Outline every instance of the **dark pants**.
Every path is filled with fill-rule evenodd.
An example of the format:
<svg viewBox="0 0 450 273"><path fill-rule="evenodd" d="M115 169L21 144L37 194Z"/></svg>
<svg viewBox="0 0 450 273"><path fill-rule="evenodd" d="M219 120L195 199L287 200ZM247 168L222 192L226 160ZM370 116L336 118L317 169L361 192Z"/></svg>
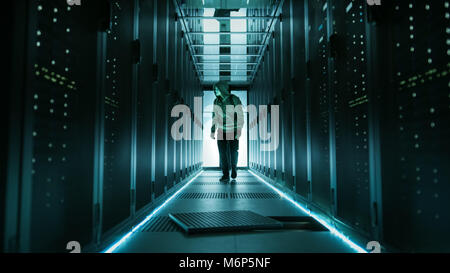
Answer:
<svg viewBox="0 0 450 273"><path fill-rule="evenodd" d="M236 169L238 158L239 140L218 140L218 147L220 158L220 165L225 176L229 176L229 172L230 168L236 170Z"/></svg>

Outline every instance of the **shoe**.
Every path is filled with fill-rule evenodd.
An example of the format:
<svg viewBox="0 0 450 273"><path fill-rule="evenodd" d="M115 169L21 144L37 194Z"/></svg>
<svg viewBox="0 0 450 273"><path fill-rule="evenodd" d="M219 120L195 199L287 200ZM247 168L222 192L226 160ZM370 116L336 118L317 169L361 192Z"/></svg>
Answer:
<svg viewBox="0 0 450 273"><path fill-rule="evenodd" d="M221 179L220 178L220 182L228 182L230 180L229 176L223 175Z"/></svg>
<svg viewBox="0 0 450 273"><path fill-rule="evenodd" d="M235 169L233 169L231 174L231 178L234 179L237 177L237 173Z"/></svg>

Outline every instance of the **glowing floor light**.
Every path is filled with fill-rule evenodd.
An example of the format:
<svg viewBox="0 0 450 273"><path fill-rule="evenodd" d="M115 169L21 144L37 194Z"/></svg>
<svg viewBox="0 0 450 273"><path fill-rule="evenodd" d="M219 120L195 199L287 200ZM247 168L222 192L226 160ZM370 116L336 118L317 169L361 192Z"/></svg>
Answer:
<svg viewBox="0 0 450 273"><path fill-rule="evenodd" d="M185 184L183 187L176 192L170 197L162 204L154 210L142 221L129 232L126 234L119 240L109 247L103 251L101 252L104 253L111 253L124 242L134 233L137 231L144 225L160 210L164 207L175 197L189 185L193 181L201 174L203 173L203 170L202 170Z"/></svg>
<svg viewBox="0 0 450 273"><path fill-rule="evenodd" d="M367 253L367 251L361 247L356 244L347 237L342 233L335 228L329 225L323 218L316 214L308 210L299 203L295 201L287 195L269 183L267 182L258 175L252 171L250 169L249 172L253 175L259 180L276 192L282 197L304 212L305 213L312 217L319 222L328 229L331 233L339 238L353 249L359 253Z"/></svg>

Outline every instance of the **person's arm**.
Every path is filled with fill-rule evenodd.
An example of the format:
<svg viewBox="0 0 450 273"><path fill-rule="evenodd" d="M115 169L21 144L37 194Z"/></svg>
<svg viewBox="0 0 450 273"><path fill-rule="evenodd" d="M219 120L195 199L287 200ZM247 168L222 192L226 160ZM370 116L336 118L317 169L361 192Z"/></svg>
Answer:
<svg viewBox="0 0 450 273"><path fill-rule="evenodd" d="M244 125L244 114L243 107L242 103L238 97L236 96L237 101L235 109L236 109L237 117L237 137L239 138L241 135L242 129Z"/></svg>
<svg viewBox="0 0 450 273"><path fill-rule="evenodd" d="M215 112L217 103L217 99L215 99L213 104L212 119L211 133L210 135L212 139L215 139L214 135L215 135L217 121L216 123L216 114Z"/></svg>
<svg viewBox="0 0 450 273"><path fill-rule="evenodd" d="M211 133L215 133L216 129L215 114L214 110L212 113L212 122Z"/></svg>

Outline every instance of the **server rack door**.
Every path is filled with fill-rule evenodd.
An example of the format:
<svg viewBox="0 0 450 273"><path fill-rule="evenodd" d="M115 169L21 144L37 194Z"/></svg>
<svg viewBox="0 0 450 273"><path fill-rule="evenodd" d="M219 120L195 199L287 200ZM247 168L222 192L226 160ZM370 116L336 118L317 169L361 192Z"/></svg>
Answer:
<svg viewBox="0 0 450 273"><path fill-rule="evenodd" d="M122 1L111 1L111 29L107 31L107 51L104 107L105 105L104 134L104 169L102 217L103 215L102 230L106 231L128 218L130 214L130 194L131 126L131 82L132 60L133 23L133 3Z"/></svg>
<svg viewBox="0 0 450 273"><path fill-rule="evenodd" d="M260 90L259 101L259 105L266 105L270 104L270 102L267 95L270 84L269 63L269 52L266 52L265 56L264 56L262 65L261 69L262 69L260 76L262 85ZM269 175L269 167L268 152L260 149L262 171L264 175ZM268 113L263 113L260 122L266 122L266 128L268 128ZM261 144L262 140L260 139L260 147L261 149Z"/></svg>
<svg viewBox="0 0 450 273"><path fill-rule="evenodd" d="M258 140L259 133L258 130L258 116L259 118L258 109L257 94L259 86L259 80L258 83L256 78L255 81L250 92L251 98L250 103L254 105L255 105L257 113L254 118L252 125L254 128L253 135L253 139L252 144L253 142L252 156L253 168L257 168L257 167L259 163L259 159Z"/></svg>
<svg viewBox="0 0 450 273"><path fill-rule="evenodd" d="M194 172L195 170L196 142L197 142L194 138L194 126L196 126L195 122L194 109L195 111L194 99L196 95L197 91L196 82L197 78L195 67L193 62L191 62L192 66L192 86L191 97L192 95L191 104L192 119L191 136L191 167L191 172Z"/></svg>
<svg viewBox="0 0 450 273"><path fill-rule="evenodd" d="M251 89L250 90L251 100L248 102L256 106L256 114L253 121L252 126L254 126L254 132L252 140L253 138L252 144L253 142L253 149L252 156L253 168L257 169L257 168L259 161L259 151L257 146L258 144L259 139L258 124L259 110L257 98L257 95L259 87L259 79L255 78L254 82Z"/></svg>
<svg viewBox="0 0 450 273"><path fill-rule="evenodd" d="M251 124L252 124L252 120L249 116L248 121L249 132L248 135L248 166L249 168L252 167L253 163L253 138L251 130L253 128ZM248 104L252 104L254 102L253 98L253 94L252 94L249 89L248 98Z"/></svg>
<svg viewBox="0 0 450 273"><path fill-rule="evenodd" d="M252 102L256 107L257 114L255 118L255 128L254 147L254 157L255 167L259 172L260 161L261 155L260 157L259 140L259 104L260 82L259 77L254 80L256 81L252 90L253 96L253 100Z"/></svg>
<svg viewBox="0 0 450 273"><path fill-rule="evenodd" d="M255 93L255 105L257 108L257 118L258 116L257 123L257 137L255 142L257 147L256 149L257 159L257 164L262 167L262 161L263 155L259 147L261 139L260 138L259 127L260 129L260 122L262 118L260 111L261 98L263 90L262 80L262 76L265 72L265 59L267 55L267 51L263 57L262 57L259 70L257 72L255 78L255 83L253 89Z"/></svg>
<svg viewBox="0 0 450 273"><path fill-rule="evenodd" d="M17 251L17 236L19 200L19 175L20 170L21 154L16 152L20 150L22 137L22 129L23 125L17 121L23 119L24 105L23 106L25 81L26 77L25 68L26 59L23 54L26 50L27 29L28 21L23 20L27 14L28 3L21 1L8 1L5 9L11 11L12 16L8 17L11 31L7 31L7 51L12 53L6 57L5 63L10 67L9 73L6 77L7 81L6 90L2 103L2 108L7 109L6 115L2 115L2 124L6 124L7 140L2 143L0 165L1 181L6 181L0 184L0 200L4 200L0 205L0 211L2 214L0 221L0 248L5 252L10 252Z"/></svg>
<svg viewBox="0 0 450 273"><path fill-rule="evenodd" d="M251 93L252 98L249 102L254 105L255 105L256 109L256 113L255 120L253 120L253 125L255 129L254 131L253 144L253 168L257 169L259 167L257 167L259 163L259 153L258 144L259 140L258 123L259 112L258 97L259 83L259 79L260 78L256 77L252 86L250 90L250 95Z"/></svg>
<svg viewBox="0 0 450 273"><path fill-rule="evenodd" d="M267 93L268 86L270 86L269 65L269 52L267 52L264 58L262 69L263 69L262 73L260 74L262 86L261 87L259 97L259 105L265 105L269 104ZM261 137L259 143L260 151L259 149L262 169L262 173L269 176L269 167L268 152L261 149L262 139L261 141ZM261 113L262 118L261 118L260 122L266 122L266 128L268 128L267 123L268 125L268 113ZM261 123L259 127L261 129Z"/></svg>
<svg viewBox="0 0 450 273"><path fill-rule="evenodd" d="M269 89L272 84L271 80L270 61L270 48L266 52L263 61L261 69L262 69L260 77L262 77L261 81L262 85L260 91L261 89L260 100L260 105L270 105L272 98L269 98ZM263 173L269 177L270 170L269 151L260 150L262 159ZM269 128L269 114L265 112L262 116L261 122L266 122L266 128L270 129Z"/></svg>
<svg viewBox="0 0 450 273"><path fill-rule="evenodd" d="M194 106L193 108L194 88L194 82L195 78L194 73L194 67L193 62L190 57L189 60L189 68L190 66L189 73L189 86L188 93L189 107L191 111L191 132L190 139L188 142L188 160L189 172L191 175L193 168L193 147L194 141L192 140L192 136L193 122L194 122L193 117L193 112Z"/></svg>
<svg viewBox="0 0 450 273"><path fill-rule="evenodd" d="M261 77L259 77L259 73L260 75L264 66L264 58L262 58L261 63L261 67L257 73L255 77L255 82L252 88L252 90L254 93L254 103L257 109L256 131L255 144L255 155L256 153L255 160L257 165L257 169L259 172L259 167L261 163L261 152L259 148L260 137L259 130L260 113L259 110L260 101L259 100L261 92Z"/></svg>
<svg viewBox="0 0 450 273"><path fill-rule="evenodd" d="M191 131L193 122L192 118L193 110L192 112L193 106L193 94L192 90L193 80L193 64L188 51L187 53L188 59L187 66L188 64L187 77L188 75L187 97L188 105L191 110L191 117L190 121ZM187 142L187 163L188 171L187 169L188 174L190 174L192 169L192 141L189 137L189 139Z"/></svg>
<svg viewBox="0 0 450 273"><path fill-rule="evenodd" d="M253 144L252 155L253 169L257 169L258 162L259 156L259 151L257 147L257 144L259 140L258 125L259 110L257 98L257 92L259 85L258 78L255 78L254 82L250 91L251 98L249 102L250 103L256 106L256 114L253 120L251 125L254 127L252 142Z"/></svg>
<svg viewBox="0 0 450 273"><path fill-rule="evenodd" d="M257 133L256 142L255 140L256 145L257 163L257 170L261 172L262 170L262 160L263 156L261 152L260 145L260 140L261 142L260 135L260 131L259 133L260 127L261 114L260 111L261 97L261 93L262 87L261 82L261 76L256 79L258 80L258 84L256 89L255 90L255 105L257 108L258 113L257 126ZM258 72L261 73L262 75L262 72Z"/></svg>
<svg viewBox="0 0 450 273"><path fill-rule="evenodd" d="M173 186L175 181L174 172L174 164L176 159L174 154L175 152L176 144L175 140L171 137L171 127L175 119L171 118L170 116L172 108L175 104L175 100L174 93L176 77L176 53L175 55L176 49L175 42L177 33L176 32L176 27L177 23L174 16L175 12L174 5L173 1L167 1L169 6L167 11L168 28L168 33L167 60L167 64L166 68L167 74L167 82L166 86L168 91L167 95L167 105L168 109L167 116L168 117L167 132L167 168L166 172L167 176L167 187L169 188Z"/></svg>
<svg viewBox="0 0 450 273"><path fill-rule="evenodd" d="M250 117L250 114L248 119L249 125L249 139L248 144L249 142L248 159L248 167L253 169L255 160L254 157L255 153L254 148L254 133L252 130L255 128L254 125L253 117ZM251 89L250 91L249 89L248 100L249 105L252 104L254 105L254 94Z"/></svg>
<svg viewBox="0 0 450 273"><path fill-rule="evenodd" d="M382 171L384 238L387 244L405 251L448 251L450 223L448 210L450 197L449 144L450 133L448 125L450 121L449 101L448 22L449 6L448 1L403 2L386 3L389 21L385 32L391 32L388 38L389 54L386 58L390 60L389 83L383 95L384 104L380 122L382 133Z"/></svg>
<svg viewBox="0 0 450 273"><path fill-rule="evenodd" d="M272 105L277 103L277 99L276 97L279 80L278 76L279 66L278 68L279 57L277 53L278 47L279 46L278 39L272 39L271 50L269 51L267 63L268 73L270 81L270 85L267 85L265 94L266 98L266 105ZM276 157L278 149L274 150L267 151L268 159L269 176L274 180L276 173ZM272 131L271 122L272 117L271 112L269 107L268 112L267 128L269 132Z"/></svg>
<svg viewBox="0 0 450 273"><path fill-rule="evenodd" d="M97 24L100 7L98 3L91 3L78 7L70 7L63 1L29 1L26 6L26 20L28 26L26 52L26 61L25 90L23 94L24 108L22 156L21 167L22 171L19 237L19 251L50 252L64 251L68 241L77 240L83 246L92 241L93 215L93 160L96 99Z"/></svg>
<svg viewBox="0 0 450 273"><path fill-rule="evenodd" d="M309 4L310 44L311 68L311 150L312 172L312 201L328 212L331 212L330 170L330 154L329 131L329 105L330 101L329 94L329 80L328 61L329 51L327 31L327 13L328 5L326 0L310 1Z"/></svg>
<svg viewBox="0 0 450 273"><path fill-rule="evenodd" d="M179 33L177 41L177 56L176 60L177 64L177 80L178 104L184 104L183 96L184 72L183 66L184 60L184 50L185 52L184 43L184 36L180 20L178 25ZM184 155L183 150L184 144L182 139L177 142L177 152L176 156L177 160L177 175L178 179L177 182L180 182L183 178L183 157Z"/></svg>
<svg viewBox="0 0 450 273"><path fill-rule="evenodd" d="M273 75L273 84L270 90L271 94L270 99L272 103L270 104L279 105L280 107L278 125L278 135L272 133L272 138L274 135L277 137L278 147L272 153L273 157L272 158L271 165L273 172L273 178L277 180L281 177L282 169L282 152L283 146L282 137L282 133L284 129L284 124L282 120L283 116L283 110L281 105L281 94L283 86L283 76L279 73L283 71L282 62L283 64L282 56L283 58L282 49L282 42L281 23L278 21L275 26L274 30L273 47L272 53L273 55L272 71ZM276 128L271 128L271 131L276 130ZM272 118L272 112L271 115Z"/></svg>
<svg viewBox="0 0 450 273"><path fill-rule="evenodd" d="M152 178L151 174L152 168L152 127L153 123L152 114L152 101L153 85L154 79L153 74L155 73L153 65L153 26L154 20L153 16L154 12L154 6L152 1L143 1L140 6L140 16L139 20L140 24L140 28L141 58L139 80L137 115L137 151L136 174L136 211L152 201Z"/></svg>
<svg viewBox="0 0 450 273"><path fill-rule="evenodd" d="M180 92L181 104L185 104L186 99L185 96L185 91L186 77L187 79L186 72L186 59L185 55L187 52L185 38L186 40L186 36L184 36L182 40L181 38L180 49L180 77L179 75L180 81ZM186 155L186 140L183 139L179 141L180 143L180 176L181 180L185 178L185 174L186 160L185 161Z"/></svg>
<svg viewBox="0 0 450 273"><path fill-rule="evenodd" d="M166 121L166 87L166 38L167 33L166 30L166 13L167 7L166 2L160 1L155 1L157 10L156 15L157 13L156 41L154 41L157 53L155 63L158 69L158 75L157 82L154 83L153 97L155 101L155 113L156 117L155 138L156 139L155 146L156 151L155 164L155 184L154 188L155 198L156 198L165 192L166 183L165 170L165 153L166 131L167 130Z"/></svg>
<svg viewBox="0 0 450 273"><path fill-rule="evenodd" d="M291 16L290 9L291 11L290 1L286 1L283 6L282 19L281 23L282 47L281 55L282 67L283 87L281 90L281 99L284 110L280 111L284 114L279 118L283 120L283 136L281 139L284 144L282 154L282 179L288 188L292 190L294 189L293 179L292 158L292 116L292 83L291 66L292 56L291 45L292 47L291 38Z"/></svg>
<svg viewBox="0 0 450 273"><path fill-rule="evenodd" d="M253 146L253 142L252 138L253 138L251 130L255 127L252 126L252 119L248 113L248 112L243 114L247 115L248 127L248 131L247 136L248 140L247 161L247 166L248 168L252 167L252 160ZM248 89L247 96L247 101L248 105L252 104L253 103L252 98L252 94L250 93L250 89ZM248 106L247 109L248 111Z"/></svg>
<svg viewBox="0 0 450 273"><path fill-rule="evenodd" d="M200 153L199 146L200 148L201 141L195 138L194 138L194 169L197 170L198 168L199 159ZM195 75L195 96L199 98L201 87L200 89L199 79L197 75ZM202 134L201 130L201 125L200 120L201 116L196 115L194 121L195 130L196 130L200 129L200 134ZM203 105L200 105L198 109L203 109ZM196 137L198 136L196 135L193 136Z"/></svg>
<svg viewBox="0 0 450 273"><path fill-rule="evenodd" d="M191 117L193 117L194 111L194 106L195 86L195 68L193 62L193 61L190 62L191 66L191 87L190 94L191 98L190 101ZM191 131L190 150L190 169L191 173L193 172L194 162L194 146L195 142L192 137L192 131L194 127L194 119L192 119L191 127Z"/></svg>
<svg viewBox="0 0 450 273"><path fill-rule="evenodd" d="M370 208L369 175L369 159L368 134L369 130L368 117L367 55L366 38L366 5L356 5L351 1L335 1L332 15L340 20L335 20L334 30L335 34L331 37L331 54L335 62L335 73L331 74L335 92L334 101L336 156L336 168L337 184L336 188L337 198L337 216L350 225L367 234L370 230Z"/></svg>
<svg viewBox="0 0 450 273"><path fill-rule="evenodd" d="M189 58L188 65L189 69L187 71L188 76L187 89L187 99L188 105L191 110L191 116L192 118L193 110L193 94L192 90L193 80L193 73L192 66L193 66L190 58ZM188 174L192 173L191 172L192 166L192 147L193 141L188 139L187 144L187 162ZM190 125L192 130L192 128L193 122L191 118L190 120ZM189 52L186 54L189 56Z"/></svg>
<svg viewBox="0 0 450 273"><path fill-rule="evenodd" d="M195 67L192 61L192 69L193 67L192 74L192 82L193 80L192 89L192 102L191 106L192 118L191 139L192 144L191 161L192 169L193 173L195 170L195 166L197 153L196 152L197 144L197 140L195 139L194 130L197 126L195 118L197 118L198 117L194 116L195 112L195 107L194 100L197 95L198 90L197 83L197 76Z"/></svg>
<svg viewBox="0 0 450 273"><path fill-rule="evenodd" d="M293 133L294 147L292 147L293 159L294 163L293 167L295 174L294 180L296 192L307 199L309 192L309 185L307 175L307 140L306 127L307 123L306 116L307 110L306 89L305 80L307 76L305 57L305 18L304 3L300 1L291 0L290 4L292 5L291 12L292 28L291 30L293 39L292 44L293 47L291 59L292 63L292 73L293 77L292 84L292 105Z"/></svg>
<svg viewBox="0 0 450 273"><path fill-rule="evenodd" d="M181 55L181 47L182 33L180 20L175 22L174 53L174 81L173 79L175 104L179 104L178 103L180 99L180 95L181 79L180 81L181 73L180 57ZM174 141L174 177L175 183L178 183L180 179L180 172L181 142L179 141Z"/></svg>
<svg viewBox="0 0 450 273"><path fill-rule="evenodd" d="M249 153L249 168L254 168L255 166L256 160L255 139L256 138L255 133L253 130L256 128L254 118L256 117L250 117L250 114L249 117L249 148L250 146ZM249 90L249 99L248 103L254 105L255 105L255 97L254 95L255 91L253 88L255 85L255 81L254 81L252 86Z"/></svg>
<svg viewBox="0 0 450 273"><path fill-rule="evenodd" d="M260 134L260 126L261 126L260 122L262 118L260 111L261 98L262 92L262 82L261 77L257 77L258 82L257 89L255 89L255 104L257 108L258 113L257 128L256 148L257 158L258 171L262 172L263 159L263 155L260 148L260 141L261 143ZM260 70L264 67L264 63L262 63L262 66ZM261 70L258 74L262 74Z"/></svg>
<svg viewBox="0 0 450 273"><path fill-rule="evenodd" d="M196 107L195 102L194 100L192 107L192 111L194 116L193 121L192 133L193 151L193 158L192 162L193 166L193 170L196 171L196 165L198 161L198 148L200 143L201 142L195 138L200 135L196 132L198 132L199 126L198 119L200 119L202 115L198 116L196 113ZM196 70L193 70L193 82L194 80L193 89L193 99L199 97L199 92L200 88L198 82L198 76ZM201 111L201 107L203 106L197 106L197 109Z"/></svg>
<svg viewBox="0 0 450 273"><path fill-rule="evenodd" d="M183 36L183 37L180 41L180 54L178 58L180 59L180 67L179 82L180 102L181 104L185 104L185 81L186 77L185 72L186 74L185 63L185 54L186 50L185 46L185 36ZM182 140L179 140L180 149L179 160L179 169L180 181L184 179L185 171L185 146L186 142L184 139L180 139Z"/></svg>
<svg viewBox="0 0 450 273"><path fill-rule="evenodd" d="M202 116L198 117L197 117L200 124L199 126L200 132L200 138L197 142L197 158L196 156L197 169L201 169L202 153L203 133L203 125ZM198 97L202 97L202 88L200 78L200 76L198 76L197 79L198 83L197 84L197 91L198 89L197 95ZM200 105L200 109L203 109L203 102L202 100L202 105Z"/></svg>
<svg viewBox="0 0 450 273"><path fill-rule="evenodd" d="M265 75L265 69L267 65L265 63L265 59L267 55L267 52L266 54L262 60L260 71L257 79L258 79L259 84L258 85L258 89L256 89L256 104L258 108L258 129L257 146L258 162L259 170L260 172L264 172L265 168L264 163L265 165L265 160L264 162L265 155L261 149L261 137L260 139L261 134L259 132L261 125L262 120L263 122L263 117L262 113L259 112L260 106L262 103L264 89L262 84L263 80L261 75ZM264 121L266 121L265 118Z"/></svg>
<svg viewBox="0 0 450 273"><path fill-rule="evenodd" d="M183 86L182 91L183 89L183 98L186 104L190 103L189 102L188 92L189 74L189 55L186 38L185 38L184 42L183 61L183 83L182 81ZM188 150L189 142L186 138L186 140L183 140L183 178L186 178L188 174L188 169L189 165L188 160Z"/></svg>

